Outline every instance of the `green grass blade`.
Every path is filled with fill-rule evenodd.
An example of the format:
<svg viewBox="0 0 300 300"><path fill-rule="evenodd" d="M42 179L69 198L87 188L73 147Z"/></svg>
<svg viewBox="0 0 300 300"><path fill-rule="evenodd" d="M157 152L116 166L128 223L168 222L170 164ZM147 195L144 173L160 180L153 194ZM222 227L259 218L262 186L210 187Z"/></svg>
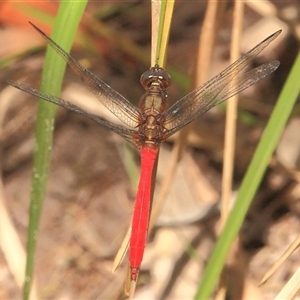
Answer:
<svg viewBox="0 0 300 300"><path fill-rule="evenodd" d="M170 29L172 18L175 1L176 0L170 0L166 1L161 1L161 6L159 24L158 28L157 41L157 46L155 58L155 64L157 64L162 67L166 66L165 65L166 57L166 51L169 38Z"/></svg>
<svg viewBox="0 0 300 300"><path fill-rule="evenodd" d="M232 244L238 233L244 219L247 211L260 183L282 133L290 115L295 102L300 91L300 82L299 78L300 70L300 53L299 53L287 80L279 97L277 104L265 129L243 181L234 206L231 212L228 220L211 256L206 268L203 278L196 295L195 299L199 299L203 300L208 298L211 294L219 277L229 251Z"/></svg>
<svg viewBox="0 0 300 300"><path fill-rule="evenodd" d="M48 178L54 121L56 106L45 101L40 101L38 112L38 117L36 131L36 140L32 181L30 211L28 230L27 251L26 278L23 290L23 299L27 300L29 296L33 273L37 236L44 197ZM62 1L55 21L52 38L67 51L70 49L80 20L85 8L87 1ZM55 95L59 94L65 68L65 63L53 50L48 47L46 55L42 78L41 90Z"/></svg>

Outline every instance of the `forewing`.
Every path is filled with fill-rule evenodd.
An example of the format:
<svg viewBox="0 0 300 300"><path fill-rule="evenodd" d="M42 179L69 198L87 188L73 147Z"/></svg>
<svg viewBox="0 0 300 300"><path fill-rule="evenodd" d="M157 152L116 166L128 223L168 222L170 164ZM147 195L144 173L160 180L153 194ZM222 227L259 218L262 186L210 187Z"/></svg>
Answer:
<svg viewBox="0 0 300 300"><path fill-rule="evenodd" d="M241 72L265 47L279 35L281 31L277 31L252 49L235 62L228 67L222 72L175 103L164 113L165 121L164 125L167 130L166 137L171 135L213 107L257 82L276 70L279 66L279 62L275 61L261 66L246 73Z"/></svg>
<svg viewBox="0 0 300 300"><path fill-rule="evenodd" d="M137 148L141 148L135 141L133 137L136 135L136 131L122 126L119 126L113 123L104 120L95 115L87 113L87 112L75 105L63 99L40 91L13 81L7 81L9 84L18 89L33 95L43 99L47 101L61 106L95 121L100 124L105 126L118 134L123 137L126 141L130 143Z"/></svg>
<svg viewBox="0 0 300 300"><path fill-rule="evenodd" d="M92 92L104 106L114 114L121 121L128 126L133 128L137 127L140 116L139 110L133 105L124 97L84 67L70 55L38 28L34 24L30 23L42 36L61 57L66 61L81 80Z"/></svg>

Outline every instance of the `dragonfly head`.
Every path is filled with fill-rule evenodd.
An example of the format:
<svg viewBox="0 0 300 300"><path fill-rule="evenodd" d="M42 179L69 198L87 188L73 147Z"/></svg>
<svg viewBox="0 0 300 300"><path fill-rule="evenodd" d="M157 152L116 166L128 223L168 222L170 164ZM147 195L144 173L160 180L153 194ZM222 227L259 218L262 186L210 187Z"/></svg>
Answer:
<svg viewBox="0 0 300 300"><path fill-rule="evenodd" d="M155 66L144 72L141 76L140 81L143 87L147 90L153 85L157 85L161 86L162 89L167 89L171 83L171 78L169 74L162 68L158 66Z"/></svg>

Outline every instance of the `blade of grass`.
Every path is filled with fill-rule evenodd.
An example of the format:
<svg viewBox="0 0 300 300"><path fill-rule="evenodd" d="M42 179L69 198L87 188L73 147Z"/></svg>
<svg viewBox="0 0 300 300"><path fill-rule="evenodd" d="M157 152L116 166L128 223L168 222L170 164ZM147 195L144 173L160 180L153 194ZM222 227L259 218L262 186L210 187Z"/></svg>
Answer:
<svg viewBox="0 0 300 300"><path fill-rule="evenodd" d="M236 121L238 102L238 95L234 95L227 103L225 135L224 148L222 182L222 189L221 216L221 228L223 227L227 219L229 212L230 202L230 198L232 194L232 185L234 165L235 143L236 145L235 135L236 137ZM234 6L234 17L232 27L232 36L231 51L230 63L233 63L241 56L240 51L240 43L243 24L243 17L244 3L236 0Z"/></svg>
<svg viewBox="0 0 300 300"><path fill-rule="evenodd" d="M156 63L157 50L158 36L157 37L158 33L159 24L161 9L162 9L161 0L153 0L151 3L151 66L154 66Z"/></svg>
<svg viewBox="0 0 300 300"><path fill-rule="evenodd" d="M30 211L28 230L27 251L26 277L23 292L23 299L26 300L29 298L34 266L34 261L39 224L46 188L48 178L54 121L56 110L56 106L45 101L40 101L39 105L36 132L36 139L33 170L32 181ZM80 20L85 8L87 1L62 1L55 21L52 38L67 51L70 49ZM47 50L42 78L41 90L56 95L60 94L61 84L65 68L65 63L53 50L48 48Z"/></svg>
<svg viewBox="0 0 300 300"><path fill-rule="evenodd" d="M164 67L165 66L167 46L169 38L170 29L172 18L175 1L176 0L171 0L165 1L161 1L160 17L158 29L157 40L156 46L157 45L155 60L155 64L157 64L162 67Z"/></svg>
<svg viewBox="0 0 300 300"><path fill-rule="evenodd" d="M247 211L260 183L284 128L290 115L295 102L300 91L300 83L299 79L300 67L300 51L291 71L280 95L277 104L265 129L243 181L234 206L230 214L226 224L211 256L204 273L203 278L196 294L195 299L199 299L203 300L208 298L211 294L221 272L232 243L236 237L244 219Z"/></svg>
<svg viewBox="0 0 300 300"><path fill-rule="evenodd" d="M222 229L227 220L230 210L230 199L233 191L232 191L234 168L234 163L236 140L236 123L238 104L238 95L234 95L227 103L224 146L222 178L221 201L221 206L220 213L221 211L220 224ZM240 57L240 43L243 25L244 2L237 0L234 3L234 8L232 30L232 40L230 52L230 62L233 63ZM226 269L224 268L220 276L218 291L216 299L226 299Z"/></svg>

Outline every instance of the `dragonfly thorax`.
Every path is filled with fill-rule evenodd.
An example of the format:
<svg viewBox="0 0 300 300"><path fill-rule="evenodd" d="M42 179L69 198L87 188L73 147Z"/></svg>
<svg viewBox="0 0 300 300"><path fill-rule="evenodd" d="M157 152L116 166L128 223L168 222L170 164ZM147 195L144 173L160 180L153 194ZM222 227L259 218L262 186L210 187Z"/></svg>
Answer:
<svg viewBox="0 0 300 300"><path fill-rule="evenodd" d="M171 81L170 77L166 71L162 68L156 67L151 68L142 74L141 79L141 84L145 87L145 92L140 101L140 111L148 115L152 115L161 114L166 108L166 106L168 95L167 87L169 86Z"/></svg>
<svg viewBox="0 0 300 300"><path fill-rule="evenodd" d="M161 119L161 115L159 114L148 114L144 113L142 116L143 119L139 128L137 138L137 143L141 146L145 145L146 144L152 144L158 146L160 145L163 140L163 136L164 128L162 125Z"/></svg>
<svg viewBox="0 0 300 300"><path fill-rule="evenodd" d="M145 89L145 92L140 101L140 111L142 112L141 117L139 124L140 124L137 136L138 144L142 146L145 144L149 144L160 145L163 140L163 133L165 130L162 120L162 115L166 108L168 93L167 89L171 82L170 76L168 74L164 69L157 66L151 68L142 74L141 79L141 83Z"/></svg>

